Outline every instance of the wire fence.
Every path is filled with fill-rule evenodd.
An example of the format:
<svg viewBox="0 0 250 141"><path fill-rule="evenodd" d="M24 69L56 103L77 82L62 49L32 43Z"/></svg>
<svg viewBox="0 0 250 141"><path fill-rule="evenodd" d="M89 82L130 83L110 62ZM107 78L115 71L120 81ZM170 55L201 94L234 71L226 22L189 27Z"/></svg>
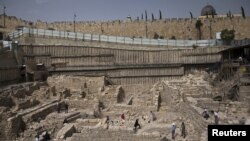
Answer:
<svg viewBox="0 0 250 141"><path fill-rule="evenodd" d="M9 34L10 39L14 39L19 37L25 34L36 36L49 37L60 38L64 38L77 40L101 42L117 43L124 44L138 45L161 46L185 47L187 46L192 47L198 46L202 47L213 46L219 46L223 45L223 41L214 39L208 40L179 40L159 39L138 38L125 37L119 36L111 36L96 34L89 34L77 32L60 31L54 30L50 30L31 28L27 28L25 27ZM250 40L233 40L230 44L230 45L235 46L250 44Z"/></svg>

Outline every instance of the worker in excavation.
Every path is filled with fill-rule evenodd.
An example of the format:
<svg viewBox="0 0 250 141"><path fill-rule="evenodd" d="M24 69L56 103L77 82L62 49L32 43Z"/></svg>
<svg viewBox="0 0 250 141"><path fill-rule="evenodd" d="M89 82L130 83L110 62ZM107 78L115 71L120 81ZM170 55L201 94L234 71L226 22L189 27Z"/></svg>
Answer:
<svg viewBox="0 0 250 141"><path fill-rule="evenodd" d="M176 125L175 123L172 123L171 131L172 135L172 139L174 140L175 139L175 135Z"/></svg>
<svg viewBox="0 0 250 141"><path fill-rule="evenodd" d="M106 124L106 129L110 128L109 127L110 120L109 116L106 116L106 119L104 124Z"/></svg>
<svg viewBox="0 0 250 141"><path fill-rule="evenodd" d="M209 115L207 110L206 108L202 114L203 117L207 120L209 117Z"/></svg>
<svg viewBox="0 0 250 141"><path fill-rule="evenodd" d="M184 139L186 136L186 131L184 122L181 123L181 129L180 127L181 131L181 135Z"/></svg>
<svg viewBox="0 0 250 141"><path fill-rule="evenodd" d="M121 119L124 120L125 120L125 115L123 114L125 113L121 114Z"/></svg>
<svg viewBox="0 0 250 141"><path fill-rule="evenodd" d="M141 127L141 125L139 123L139 119L136 119L134 126L134 130L136 131L138 127L139 130Z"/></svg>
<svg viewBox="0 0 250 141"><path fill-rule="evenodd" d="M215 125L218 125L219 123L219 121L218 112L214 112L214 117Z"/></svg>
<svg viewBox="0 0 250 141"><path fill-rule="evenodd" d="M26 66L22 64L20 68L20 73L22 81L25 81L26 80L25 76L26 78Z"/></svg>
<svg viewBox="0 0 250 141"><path fill-rule="evenodd" d="M50 134L48 132L47 130L44 136L45 141L50 141L51 139Z"/></svg>
<svg viewBox="0 0 250 141"><path fill-rule="evenodd" d="M38 132L35 137L35 141L40 141L39 136L40 136Z"/></svg>
<svg viewBox="0 0 250 141"><path fill-rule="evenodd" d="M125 116L123 112L121 115L121 124L124 125L125 123Z"/></svg>
<svg viewBox="0 0 250 141"><path fill-rule="evenodd" d="M152 122L156 120L156 117L154 113L152 112L154 111L150 111L149 115L149 119L148 123Z"/></svg>

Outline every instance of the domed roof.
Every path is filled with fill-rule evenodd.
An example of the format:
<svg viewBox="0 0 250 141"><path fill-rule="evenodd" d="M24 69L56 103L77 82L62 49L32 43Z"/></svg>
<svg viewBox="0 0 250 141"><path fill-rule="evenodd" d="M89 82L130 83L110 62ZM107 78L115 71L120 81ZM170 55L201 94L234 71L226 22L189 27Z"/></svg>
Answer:
<svg viewBox="0 0 250 141"><path fill-rule="evenodd" d="M216 11L214 7L211 5L206 5L202 10L201 12L201 16L212 15L216 15Z"/></svg>

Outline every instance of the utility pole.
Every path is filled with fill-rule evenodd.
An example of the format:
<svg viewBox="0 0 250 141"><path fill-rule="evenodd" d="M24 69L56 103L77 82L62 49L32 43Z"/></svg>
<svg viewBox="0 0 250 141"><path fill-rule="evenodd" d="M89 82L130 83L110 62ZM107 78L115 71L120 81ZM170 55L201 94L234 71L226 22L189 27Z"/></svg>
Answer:
<svg viewBox="0 0 250 141"><path fill-rule="evenodd" d="M75 31L75 22L76 14L74 14L74 33Z"/></svg>
<svg viewBox="0 0 250 141"><path fill-rule="evenodd" d="M6 9L5 5L3 6L4 10L3 8L4 12L3 10L4 18L4 19L3 23L4 21L3 25L4 29L5 27L5 13L6 15L5 10Z"/></svg>

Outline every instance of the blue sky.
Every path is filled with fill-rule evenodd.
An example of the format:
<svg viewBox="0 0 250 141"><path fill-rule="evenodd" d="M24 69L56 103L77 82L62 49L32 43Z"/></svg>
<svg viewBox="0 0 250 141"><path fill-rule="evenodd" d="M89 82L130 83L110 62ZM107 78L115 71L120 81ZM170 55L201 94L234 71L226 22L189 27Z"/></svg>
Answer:
<svg viewBox="0 0 250 141"><path fill-rule="evenodd" d="M189 17L189 11L192 12L194 17L199 16L202 8L207 4L213 5L217 12L217 13L226 14L229 10L233 13L241 13L240 7L243 6L245 10L245 14L250 17L250 0L0 0L0 5L6 5L6 11L7 15L14 16L27 20L32 21L41 20L50 22L57 21L72 21L74 17L74 12L76 15L76 21L102 21L115 20L119 19L121 20L125 19L129 15L135 20L137 16L141 17L141 15L146 9L148 14L148 18L151 18L151 13L153 13L155 18L157 18L161 9L163 18L182 18ZM0 14L2 14L3 10L2 6L0 8Z"/></svg>

